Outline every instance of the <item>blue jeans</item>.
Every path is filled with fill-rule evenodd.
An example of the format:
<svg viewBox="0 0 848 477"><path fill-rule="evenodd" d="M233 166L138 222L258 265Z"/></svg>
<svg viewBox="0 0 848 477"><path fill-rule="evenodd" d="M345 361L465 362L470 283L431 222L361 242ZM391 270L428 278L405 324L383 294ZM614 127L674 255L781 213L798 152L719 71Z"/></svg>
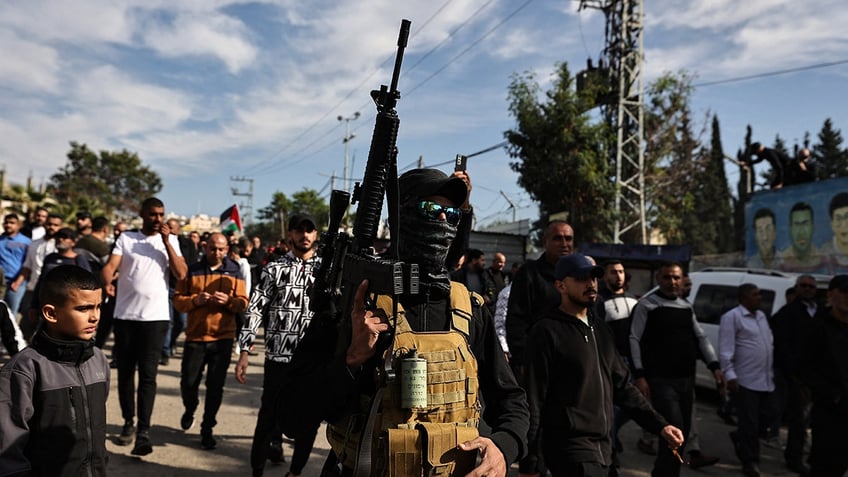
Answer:
<svg viewBox="0 0 848 477"><path fill-rule="evenodd" d="M16 291L13 291L8 285L6 291L5 298L4 298L10 310L13 317L18 313L20 306L26 290L27 281L25 279L20 285ZM8 279L7 280L7 284L12 282Z"/></svg>
<svg viewBox="0 0 848 477"><path fill-rule="evenodd" d="M171 287L169 290L169 322L165 337L165 340L162 349L162 356L171 356L172 351L175 347L177 339L180 333L185 330L187 321L187 314L176 310L173 306L174 289Z"/></svg>

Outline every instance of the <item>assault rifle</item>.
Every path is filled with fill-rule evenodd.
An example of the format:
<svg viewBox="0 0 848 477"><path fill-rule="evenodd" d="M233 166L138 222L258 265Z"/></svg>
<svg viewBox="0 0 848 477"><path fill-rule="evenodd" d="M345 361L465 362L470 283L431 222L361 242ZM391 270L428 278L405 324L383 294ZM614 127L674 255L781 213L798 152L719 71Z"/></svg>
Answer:
<svg viewBox="0 0 848 477"><path fill-rule="evenodd" d="M398 48L390 87L384 85L370 94L378 109L363 181L355 185L352 201L349 193L339 190L332 190L330 202L330 218L327 232L323 233L318 253L323 260L315 275L311 305L317 308L329 307L320 311L332 317L340 331L340 343L349 343L351 334L350 319L356 290L365 278L369 281L368 295L388 295L396 297L404 293L418 293L418 265L406 265L398 260L397 251L399 207L397 176L397 135L400 122L395 108L400 97L397 87L403 55L409 35L410 21L402 20L397 44ZM381 334L377 341L376 361L385 358L377 367L376 384L377 391L372 400L371 410L361 432L355 476L371 475L371 447L375 416L385 385L394 379L391 360L394 326L390 325L389 331ZM387 253L379 257L374 248L384 197L388 197L388 204L391 244ZM358 203L353 229L353 237L338 231L348 203ZM345 456L339 456L340 463Z"/></svg>

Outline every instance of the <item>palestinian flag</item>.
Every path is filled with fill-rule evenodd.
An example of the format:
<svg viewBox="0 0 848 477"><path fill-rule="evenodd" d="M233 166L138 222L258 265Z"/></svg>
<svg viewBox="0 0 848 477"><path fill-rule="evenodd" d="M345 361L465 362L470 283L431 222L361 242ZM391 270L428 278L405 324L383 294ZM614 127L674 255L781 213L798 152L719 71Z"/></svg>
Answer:
<svg viewBox="0 0 848 477"><path fill-rule="evenodd" d="M242 225L241 218L239 213L238 206L234 204L223 212L220 216L220 225L223 232L242 232Z"/></svg>

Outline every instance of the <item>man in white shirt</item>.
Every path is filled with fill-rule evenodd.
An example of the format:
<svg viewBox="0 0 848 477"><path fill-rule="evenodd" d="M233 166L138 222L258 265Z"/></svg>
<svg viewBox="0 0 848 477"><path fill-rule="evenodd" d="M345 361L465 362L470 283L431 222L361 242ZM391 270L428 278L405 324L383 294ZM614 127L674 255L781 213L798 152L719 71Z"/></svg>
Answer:
<svg viewBox="0 0 848 477"><path fill-rule="evenodd" d="M759 421L761 414L773 413L772 396L774 389L773 358L773 339L771 330L765 314L759 309L761 298L760 289L755 285L748 283L738 286L739 305L721 316L719 334L719 356L721 367L726 377L728 388L733 394L738 416L738 430L730 433L736 453L743 465L743 473L749 477L759 477Z"/></svg>
<svg viewBox="0 0 848 477"><path fill-rule="evenodd" d="M118 272L118 283L114 319L115 348L118 373L118 396L125 424L116 442L120 445L128 445L133 442L135 410L136 406L135 369L139 373L138 395L138 425L132 454L142 456L153 452L148 432L156 390L156 376L162 347L170 318L168 291L169 276L173 275L178 280L185 279L187 267L180 251L176 235L172 235L164 219L164 204L158 198L148 198L142 204L140 213L143 223L141 231L124 232L118 237L111 255L101 272L107 295L114 296L116 288L111 282Z"/></svg>

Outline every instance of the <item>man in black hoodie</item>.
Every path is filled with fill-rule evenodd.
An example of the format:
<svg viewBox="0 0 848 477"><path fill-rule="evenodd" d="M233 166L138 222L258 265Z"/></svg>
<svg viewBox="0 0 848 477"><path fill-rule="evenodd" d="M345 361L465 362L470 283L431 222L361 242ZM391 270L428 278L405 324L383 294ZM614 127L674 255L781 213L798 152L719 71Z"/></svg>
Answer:
<svg viewBox="0 0 848 477"><path fill-rule="evenodd" d="M631 383L628 369L618 355L612 334L606 325L589 312L597 297L597 280L604 272L584 255L576 253L559 259L554 271L555 285L561 296L561 306L545 313L533 327L527 341L526 385L530 409L529 458L522 461L521 474L533 474L539 471L532 466L540 454L544 455L546 465L553 476L606 476L612 463L610 435L614 404L626 409L632 418L643 427L662 436L672 449L682 446L684 438L680 429L670 425L652 407L636 387Z"/></svg>

